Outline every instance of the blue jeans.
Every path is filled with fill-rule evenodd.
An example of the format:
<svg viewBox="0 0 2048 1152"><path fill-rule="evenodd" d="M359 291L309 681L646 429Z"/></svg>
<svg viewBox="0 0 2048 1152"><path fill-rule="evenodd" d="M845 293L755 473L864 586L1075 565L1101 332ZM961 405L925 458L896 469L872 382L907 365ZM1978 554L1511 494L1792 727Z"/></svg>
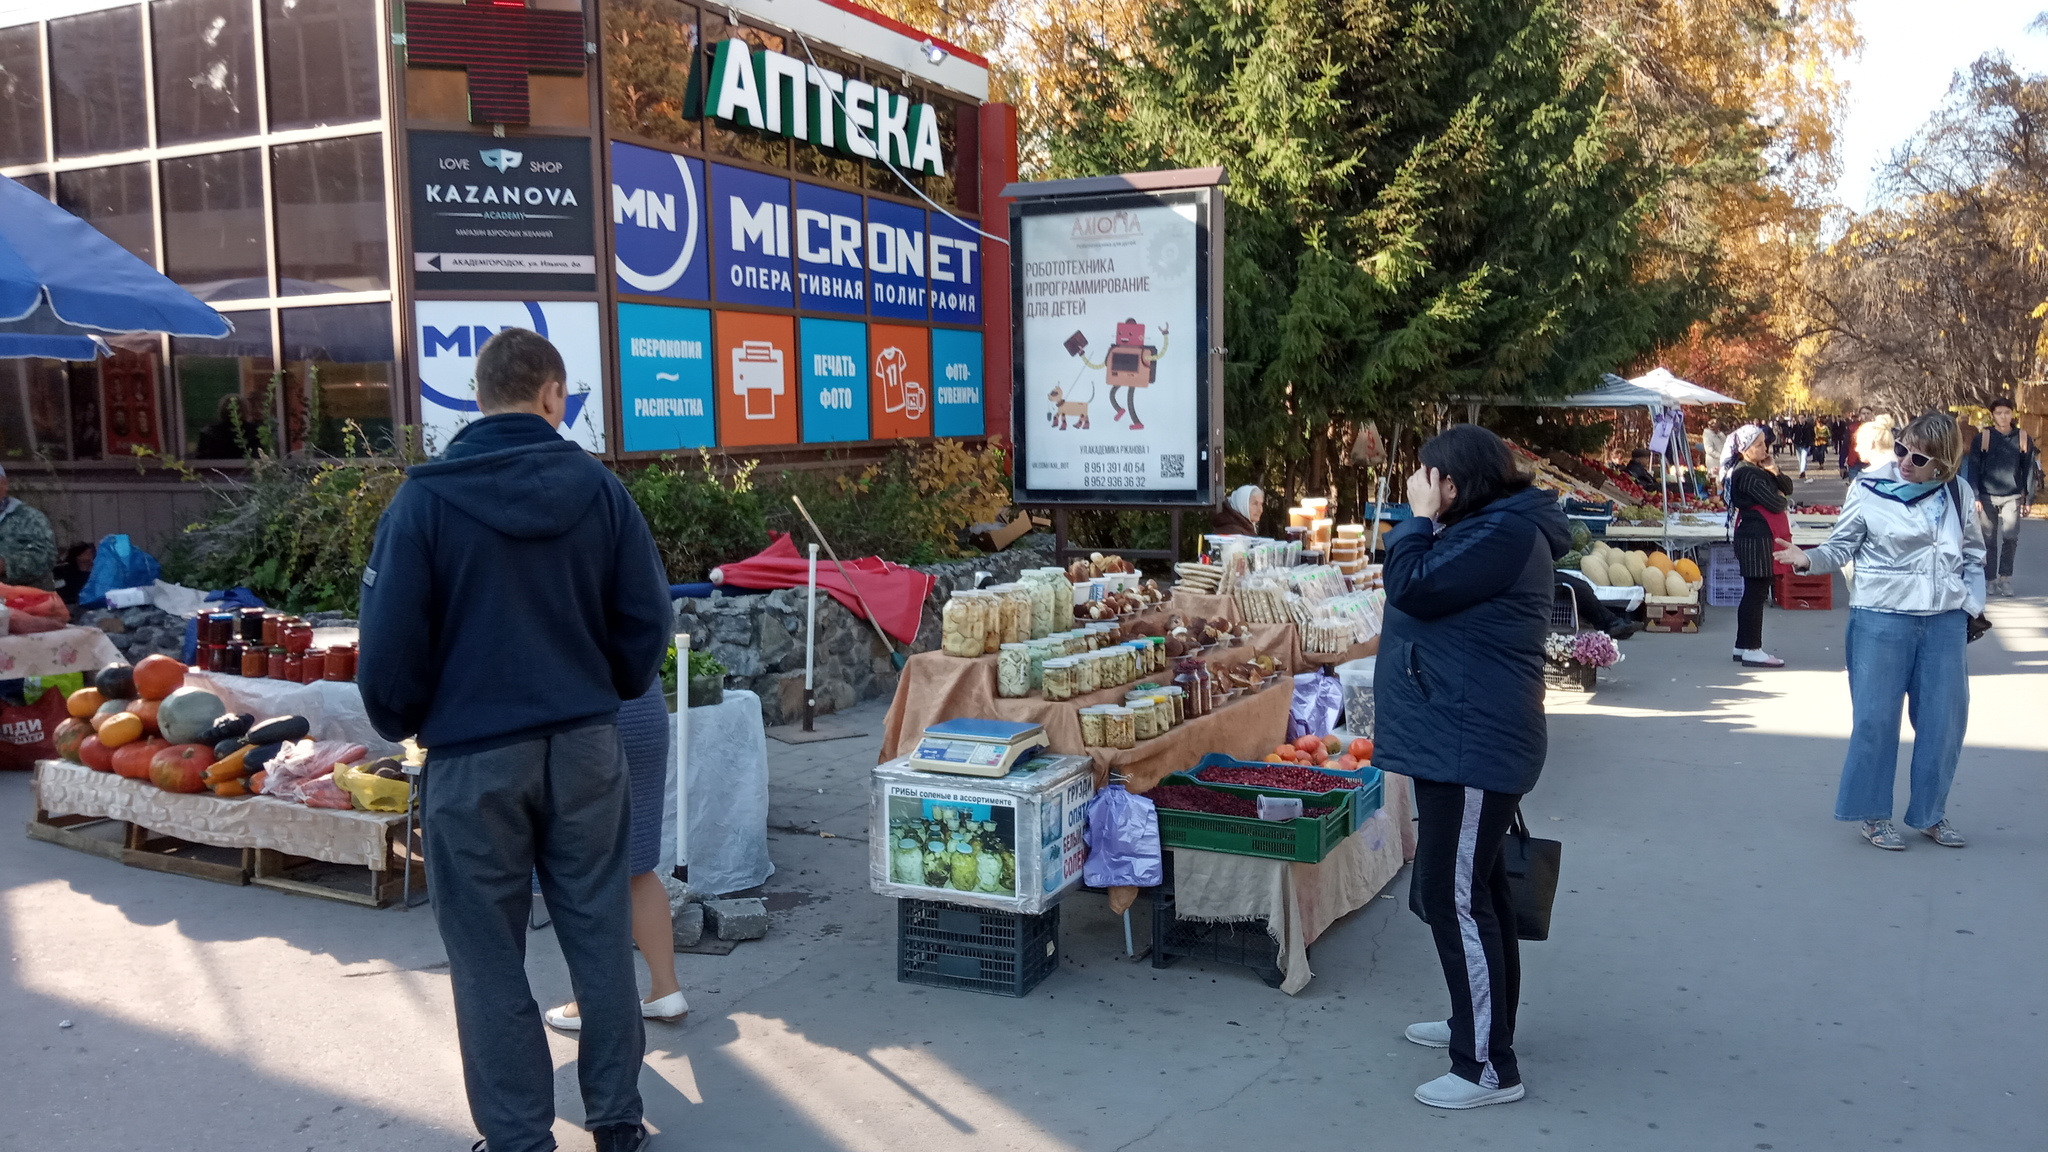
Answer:
<svg viewBox="0 0 2048 1152"><path fill-rule="evenodd" d="M1853 725L1834 816L1843 821L1891 819L1898 752L1902 701L1915 730L1906 825L1927 828L1944 819L1946 800L1963 744L1969 713L1968 672L1965 655L1967 615L1959 609L1936 615L1916 615L1852 608L1847 631L1847 661L1853 704Z"/></svg>

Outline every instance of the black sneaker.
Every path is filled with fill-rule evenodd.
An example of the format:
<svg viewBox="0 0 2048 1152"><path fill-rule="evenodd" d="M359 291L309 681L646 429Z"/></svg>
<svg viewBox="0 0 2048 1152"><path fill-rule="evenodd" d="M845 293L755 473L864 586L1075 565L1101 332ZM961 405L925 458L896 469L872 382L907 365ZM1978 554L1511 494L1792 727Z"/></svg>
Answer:
<svg viewBox="0 0 2048 1152"><path fill-rule="evenodd" d="M596 1152L641 1152L648 1147L649 1136L644 1127L637 1123L622 1123L600 1127L593 1131Z"/></svg>

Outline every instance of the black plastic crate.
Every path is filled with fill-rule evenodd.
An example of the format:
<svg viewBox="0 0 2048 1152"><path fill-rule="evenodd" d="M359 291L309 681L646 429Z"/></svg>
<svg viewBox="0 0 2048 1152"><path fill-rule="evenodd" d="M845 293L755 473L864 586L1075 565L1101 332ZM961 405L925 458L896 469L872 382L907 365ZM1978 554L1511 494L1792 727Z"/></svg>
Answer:
<svg viewBox="0 0 2048 1152"><path fill-rule="evenodd" d="M1036 915L961 906L941 902L906 898L898 900L899 918L898 980L902 982L1014 997L1025 996L1058 967L1059 906Z"/></svg>

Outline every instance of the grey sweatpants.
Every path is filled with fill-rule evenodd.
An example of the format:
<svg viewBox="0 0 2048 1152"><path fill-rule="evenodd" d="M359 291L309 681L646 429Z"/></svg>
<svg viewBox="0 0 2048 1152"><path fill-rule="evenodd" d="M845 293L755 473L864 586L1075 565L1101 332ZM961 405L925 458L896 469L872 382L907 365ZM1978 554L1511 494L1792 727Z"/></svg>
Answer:
<svg viewBox="0 0 2048 1152"><path fill-rule="evenodd" d="M424 779L422 814L430 893L448 958L466 1088L474 1123L493 1152L545 1152L555 1148L553 1067L543 1024L524 971L532 876L536 871L568 967L580 1017L578 1073L589 1127L641 1121L643 1105L636 1084L644 1050L643 1024L632 956L628 878L629 796L626 766L615 723L607 722L471 755L430 757Z"/></svg>

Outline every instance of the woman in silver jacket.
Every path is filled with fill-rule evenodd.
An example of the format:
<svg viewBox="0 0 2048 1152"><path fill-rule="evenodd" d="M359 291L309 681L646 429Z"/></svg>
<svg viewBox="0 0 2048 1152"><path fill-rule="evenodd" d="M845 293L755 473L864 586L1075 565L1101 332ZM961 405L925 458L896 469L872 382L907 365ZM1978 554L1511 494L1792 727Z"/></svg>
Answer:
<svg viewBox="0 0 2048 1152"><path fill-rule="evenodd" d="M1853 485L1829 540L1809 551L1779 539L1776 558L1802 572L1829 573L1854 563L1846 660L1852 693L1853 725L1836 804L1836 819L1858 822L1861 834L1879 849L1904 850L1905 841L1891 819L1902 706L1905 702L1915 731L1906 822L1943 846L1961 848L1966 841L1945 816L1946 801L1964 739L1968 716L1967 624L1985 605L1984 540L1972 510L1975 494L1956 474L1965 445L1953 417L1930 411L1897 432L1891 461L1874 463Z"/></svg>

